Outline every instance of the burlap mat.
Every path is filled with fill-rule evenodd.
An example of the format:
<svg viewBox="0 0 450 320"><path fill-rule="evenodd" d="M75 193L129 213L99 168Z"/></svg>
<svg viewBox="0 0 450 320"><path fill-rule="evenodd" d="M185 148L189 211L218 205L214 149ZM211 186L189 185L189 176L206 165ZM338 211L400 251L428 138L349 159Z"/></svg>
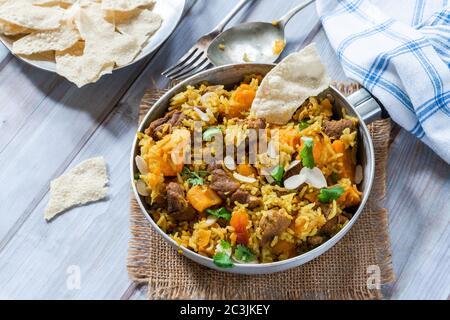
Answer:
<svg viewBox="0 0 450 320"><path fill-rule="evenodd" d="M148 299L378 299L382 298L380 289L369 289L367 284L370 274L368 266L379 266L381 284L392 282L394 277L391 261L391 252L388 231L387 211L380 204L385 194L385 175L391 125L388 119L376 121L369 126L375 149L376 171L373 189L366 208L348 234L334 247L316 259L304 265L284 272L267 275L247 276L214 271L199 265L180 255L163 240L152 228L140 210L133 196L131 202L131 229L132 237L129 243L128 272L132 280L148 286ZM143 116L152 105L165 91L161 90L146 91L140 107L140 116ZM339 89L345 94L349 94L356 89L356 85L347 85L339 84Z"/></svg>

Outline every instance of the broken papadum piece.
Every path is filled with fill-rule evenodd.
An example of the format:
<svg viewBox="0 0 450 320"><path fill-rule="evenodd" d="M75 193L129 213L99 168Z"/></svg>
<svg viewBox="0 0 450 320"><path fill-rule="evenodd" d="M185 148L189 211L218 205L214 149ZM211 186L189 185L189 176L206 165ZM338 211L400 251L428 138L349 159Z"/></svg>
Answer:
<svg viewBox="0 0 450 320"><path fill-rule="evenodd" d="M114 66L114 62L107 59L103 56L98 56L94 54L84 54L85 45L84 42L79 42L67 50L55 52L56 69L57 73L63 76L78 86L81 87L89 83L96 82L103 75L111 73Z"/></svg>
<svg viewBox="0 0 450 320"><path fill-rule="evenodd" d="M92 202L100 200L106 197L108 189L107 185L108 181L106 163L103 157L96 157L84 161L59 177L51 181L49 202L45 210L45 219L48 221L55 217L56 215L73 207L83 205Z"/></svg>
<svg viewBox="0 0 450 320"><path fill-rule="evenodd" d="M30 33L34 31L33 30L28 28L17 25L6 21L0 20L0 34L3 34L7 36L13 36L17 35Z"/></svg>
<svg viewBox="0 0 450 320"><path fill-rule="evenodd" d="M55 62L57 73L65 77L80 87L88 83L95 82L103 75L112 71L115 66L119 67L127 65L132 62L141 51L144 44L161 26L161 17L150 10L154 0L0 0L0 33L9 36L15 36L11 40L13 53L32 60ZM103 5L110 9L105 10Z"/></svg>
<svg viewBox="0 0 450 320"><path fill-rule="evenodd" d="M295 112L303 103L308 97L317 95L329 87L331 81L324 66L320 59L314 43L300 51L290 54L271 70L263 79L252 104L251 111L255 113L256 117L265 119L267 122L277 124L285 124L290 120Z"/></svg>
<svg viewBox="0 0 450 320"><path fill-rule="evenodd" d="M72 25L64 24L59 29L43 31L38 31L21 38L13 43L12 52L16 54L29 55L53 50L57 51L61 51L71 47L81 38L77 30Z"/></svg>
<svg viewBox="0 0 450 320"><path fill-rule="evenodd" d="M130 11L139 7L147 7L152 5L156 2L153 0L102 0L102 9L104 10L125 11Z"/></svg>
<svg viewBox="0 0 450 320"><path fill-rule="evenodd" d="M123 34L128 34L128 35L136 37L140 46L144 45L150 36L151 36L160 28L162 21L161 17L157 14L149 10L142 10L135 16L129 20L118 23L119 19L116 19L116 26L117 30Z"/></svg>
<svg viewBox="0 0 450 320"><path fill-rule="evenodd" d="M44 7L32 5L31 1L21 0L6 0L0 4L0 19L13 24L23 27L38 30L48 30L57 29L60 25L63 15L63 9L56 7Z"/></svg>

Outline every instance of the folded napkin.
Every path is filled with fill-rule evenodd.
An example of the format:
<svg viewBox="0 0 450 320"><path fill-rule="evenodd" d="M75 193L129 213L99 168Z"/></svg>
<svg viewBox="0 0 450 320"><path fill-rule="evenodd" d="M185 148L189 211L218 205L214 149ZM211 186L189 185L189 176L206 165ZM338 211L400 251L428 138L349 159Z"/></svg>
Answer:
<svg viewBox="0 0 450 320"><path fill-rule="evenodd" d="M445 0L317 0L317 10L327 35L340 61L347 76L359 82L381 101L389 113L392 119L429 146L446 161L450 163L450 8L450 1Z"/></svg>

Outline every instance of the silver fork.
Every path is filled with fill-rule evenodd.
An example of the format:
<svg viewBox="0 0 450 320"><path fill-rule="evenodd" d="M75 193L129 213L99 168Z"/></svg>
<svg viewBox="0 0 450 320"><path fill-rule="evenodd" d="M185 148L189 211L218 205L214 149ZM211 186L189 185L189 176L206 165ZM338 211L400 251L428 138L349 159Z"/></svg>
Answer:
<svg viewBox="0 0 450 320"><path fill-rule="evenodd" d="M240 10L245 4L254 0L241 0L232 10L210 33L206 34L199 38L192 48L176 62L176 64L162 72L163 75L173 80L180 80L185 78L196 72L206 69L211 63L206 54L207 49L210 43L222 32L226 25Z"/></svg>

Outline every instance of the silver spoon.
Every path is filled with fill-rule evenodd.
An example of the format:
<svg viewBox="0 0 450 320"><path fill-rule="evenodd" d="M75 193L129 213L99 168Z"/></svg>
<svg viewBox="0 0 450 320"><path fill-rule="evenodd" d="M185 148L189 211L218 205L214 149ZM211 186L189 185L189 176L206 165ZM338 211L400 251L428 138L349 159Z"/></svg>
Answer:
<svg viewBox="0 0 450 320"><path fill-rule="evenodd" d="M309 0L292 9L279 20L272 23L268 22L252 22L237 25L225 31L215 38L207 50L207 55L210 61L216 66L234 63L250 62L271 63L277 60L284 49L285 43L285 34L284 32L285 26L292 17L315 0Z"/></svg>

